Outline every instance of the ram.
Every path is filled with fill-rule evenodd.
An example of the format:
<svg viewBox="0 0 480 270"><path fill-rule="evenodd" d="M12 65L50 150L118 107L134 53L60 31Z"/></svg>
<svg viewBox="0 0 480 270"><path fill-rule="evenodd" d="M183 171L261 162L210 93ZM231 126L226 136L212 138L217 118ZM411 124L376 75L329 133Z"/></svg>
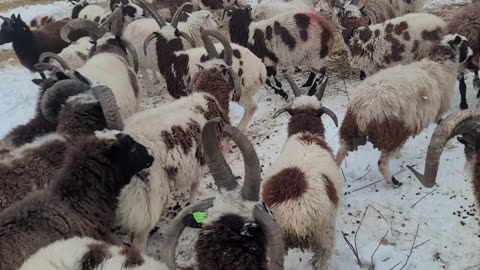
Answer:
<svg viewBox="0 0 480 270"><path fill-rule="evenodd" d="M5 270L17 270L27 259L41 248L46 246L55 241L76 236L107 240L114 217L120 191L136 173L148 174L144 169L150 167L154 159L145 147L134 140L129 136L115 131L105 131L81 138L74 147L70 148L66 155L64 163L49 188L31 194L21 201L0 212L0 241L4 244L0 245L0 269Z"/></svg>
<svg viewBox="0 0 480 270"><path fill-rule="evenodd" d="M231 41L245 47L249 48L255 55L261 59L266 66L268 79L267 84L274 89L276 93L287 99L288 97L282 88L282 84L276 78L278 64L298 66L303 65L308 67L311 72L309 78L304 86L310 86L312 91L314 91L314 87L315 73L322 69L323 63L333 46L333 32L328 22L321 16L313 12L284 13L263 21L255 22L251 16L251 8L240 9L227 7L225 11L229 13L231 17L229 24L229 32L231 37Z"/></svg>
<svg viewBox="0 0 480 270"><path fill-rule="evenodd" d="M169 270L166 265L153 259L133 248L125 245L121 246L112 245L108 243L87 237L74 237L69 239L57 241L41 249L26 261L19 270L35 270L39 269L46 270L58 270L58 265L63 270L78 270L79 265L88 265L88 270L119 270L127 268L131 270Z"/></svg>
<svg viewBox="0 0 480 270"><path fill-rule="evenodd" d="M286 248L294 248L309 249L315 254L312 261L313 269L327 270L330 258L334 256L335 246L335 230L336 216L339 205L343 187L343 183L331 149L325 140L325 129L320 117L325 113L330 116L337 126L337 117L331 110L322 106L321 101L329 77L324 76L319 88L313 96L301 95L301 91L289 77L286 78L295 94L295 100L276 112L274 118L287 111L291 116L288 125L288 138L280 155L267 171L262 186L262 201L270 208L283 236Z"/></svg>
<svg viewBox="0 0 480 270"><path fill-rule="evenodd" d="M242 153L245 165L245 175L243 184L241 188L221 152L217 130L222 118L214 118L206 123L201 135L205 158L216 185L221 193L218 197L200 201L184 209L174 220L170 225L165 234L167 236L164 242L161 257L170 269L176 269L176 249L178 240L194 212L208 210L208 216L202 224L198 239L195 244L196 258L198 269L203 270L218 268L235 270L248 269L259 269L266 270L283 269L283 260L284 251L281 233L267 210L258 204L261 178L261 170L259 161L254 148L246 136L237 129L228 125L224 126L223 130L233 139Z"/></svg>
<svg viewBox="0 0 480 270"><path fill-rule="evenodd" d="M359 1L361 0L356 0L345 2L337 0L334 8L334 12L340 13L340 16L348 10L353 14L361 14L363 17L368 19L368 25L374 25L379 23L383 23L384 21L392 19L396 17L395 11L393 7L389 2L382 0L367 0Z"/></svg>
<svg viewBox="0 0 480 270"><path fill-rule="evenodd" d="M238 78L230 66L232 62L232 50L225 38L217 32L207 32L202 36L208 48L212 48L211 42L207 37L211 35L220 38L226 49L223 61L216 51L210 51L209 55L212 59L202 64L204 69L190 84L194 90L190 95L153 109L137 113L125 120L123 131L153 150L156 161L152 166L148 183L135 179L123 190L119 198L120 203L117 213L117 223L130 233L134 246L141 250L145 248L148 235L160 219L170 220L184 207L189 204L195 195L199 184L199 180L205 172L204 162L200 143L200 133L205 122L214 117L221 117L229 124L229 100L240 95L240 90Z"/></svg>
<svg viewBox="0 0 480 270"><path fill-rule="evenodd" d="M434 15L423 13L418 13L410 14L388 20L384 22L368 26L369 20L361 14L355 5L346 5L345 9L341 9L336 13L335 20L337 25L342 31L343 41L348 54L350 66L361 71L360 79L364 79L367 76L371 75L384 68L402 64L407 64L421 59L427 57L432 47L441 41L446 24L442 19Z"/></svg>
<svg viewBox="0 0 480 270"><path fill-rule="evenodd" d="M458 141L464 145L464 151L467 163L466 167L472 178L473 190L477 205L480 204L480 164L479 159L480 155L479 136L480 111L478 109L459 112L446 117L436 128L431 138L427 152L424 175L421 174L411 166L407 166L424 186L430 188L435 185L441 155L446 144L453 137L457 136Z"/></svg>
<svg viewBox="0 0 480 270"><path fill-rule="evenodd" d="M339 131L340 137L340 147L336 157L337 164L340 166L348 152L357 150L358 146L366 144L367 140L380 150L381 155L377 165L387 184L397 186L402 185L391 173L389 166L390 159L398 153L407 139L417 135L431 124L440 121L443 114L448 110L453 92L459 66L473 54L466 39L459 35L448 35L443 38L442 43L432 47L429 56L419 61L406 65L400 65L383 70L375 74L356 86L357 94L349 104L343 122Z"/></svg>
<svg viewBox="0 0 480 270"><path fill-rule="evenodd" d="M446 28L446 32L452 34L457 33L466 37L469 41L469 45L473 51L473 57L461 68L458 80L459 80L459 89L461 96L460 108L463 109L469 108L466 99L466 87L464 75L465 69L466 68L474 72L473 87L476 92L477 90L477 98L480 98L480 80L479 76L480 58L480 15L477 11L480 7L480 2L477 2L470 5L468 5L460 9L448 22Z"/></svg>

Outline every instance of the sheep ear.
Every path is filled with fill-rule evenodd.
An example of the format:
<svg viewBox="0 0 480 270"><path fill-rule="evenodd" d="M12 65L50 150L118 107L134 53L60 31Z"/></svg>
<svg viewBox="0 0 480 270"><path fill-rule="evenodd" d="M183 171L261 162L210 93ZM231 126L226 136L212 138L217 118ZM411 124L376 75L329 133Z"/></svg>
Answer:
<svg viewBox="0 0 480 270"><path fill-rule="evenodd" d="M200 64L196 64L198 69L198 71L202 71L206 68L204 66Z"/></svg>
<svg viewBox="0 0 480 270"><path fill-rule="evenodd" d="M186 17L190 17L191 15L191 13L187 12L183 12L188 16Z"/></svg>

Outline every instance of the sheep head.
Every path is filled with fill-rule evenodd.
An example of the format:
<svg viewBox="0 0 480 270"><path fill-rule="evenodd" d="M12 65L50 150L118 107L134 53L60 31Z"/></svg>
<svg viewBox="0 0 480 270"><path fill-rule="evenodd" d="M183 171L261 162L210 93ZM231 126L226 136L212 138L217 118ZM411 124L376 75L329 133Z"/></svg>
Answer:
<svg viewBox="0 0 480 270"><path fill-rule="evenodd" d="M302 92L295 83L288 75L284 75L290 85L295 96L295 100L291 102L282 108L275 112L273 119L284 113L289 113L290 115L294 115L300 113L304 113L313 114L316 116L321 117L324 113L328 115L334 122L338 128L338 120L334 112L327 108L321 105L321 101L323 97L329 77L325 75L326 71L325 67L321 69L322 78L319 84L316 80L313 84L318 84L316 92L311 96L306 95L302 95ZM315 85L312 87L315 88Z"/></svg>
<svg viewBox="0 0 480 270"><path fill-rule="evenodd" d="M342 30L347 30L352 31L360 27L365 27L371 24L376 24L376 17L369 11L364 8L364 6L358 6L358 1L344 2L337 2L337 4L334 8L333 13L333 20L338 28Z"/></svg>
<svg viewBox="0 0 480 270"><path fill-rule="evenodd" d="M14 39L20 37L31 37L32 33L28 25L21 19L20 14L16 16L13 13L10 18L2 16L0 18L4 21L0 27L0 45L13 42Z"/></svg>
<svg viewBox="0 0 480 270"><path fill-rule="evenodd" d="M443 60L451 55L448 51L454 50L454 60L456 63L463 64L473 56L473 52L469 45L469 42L467 38L458 34L449 34L444 36L441 42L442 45L444 45L444 48L441 48L441 44L433 48L430 57L436 60ZM451 50L444 50L446 46Z"/></svg>
<svg viewBox="0 0 480 270"><path fill-rule="evenodd" d="M218 219L203 225L200 234L200 238L197 243L197 256L201 253L198 259L201 268L208 267L204 262L214 263L218 266L228 264L228 255L233 254L241 256L248 261L255 264L259 269L266 269L267 261L265 249L270 260L269 269L283 269L283 244L281 234L267 209L257 204L253 209L253 218L247 219L238 215L224 214ZM239 185L230 168L220 150L217 131L221 118L217 117L208 121L203 128L201 137L204 155L216 185L221 190L233 191ZM253 203L258 201L261 176L259 160L253 147L246 136L237 129L226 124L223 130L238 146L242 153L245 164L245 180L240 192L241 200ZM186 221L194 212L206 210L214 205L214 199L210 198L199 202L184 209L173 221L167 230L162 257L164 261L171 269L175 269L175 253L178 240L186 226ZM230 254L223 256L216 252L216 247ZM219 245L219 241L223 242L222 247L209 245L214 242ZM222 237L229 238L224 243Z"/></svg>

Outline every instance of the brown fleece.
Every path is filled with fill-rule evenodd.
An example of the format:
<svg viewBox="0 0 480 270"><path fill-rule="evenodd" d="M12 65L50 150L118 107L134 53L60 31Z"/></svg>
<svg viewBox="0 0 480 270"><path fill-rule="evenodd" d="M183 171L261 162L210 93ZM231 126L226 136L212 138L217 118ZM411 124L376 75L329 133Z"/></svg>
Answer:
<svg viewBox="0 0 480 270"><path fill-rule="evenodd" d="M308 188L308 183L306 177L304 173L300 168L296 167L290 167L284 169L272 176L267 179L262 190L262 199L267 206L271 207L278 203L281 203L290 200L294 200L302 197Z"/></svg>

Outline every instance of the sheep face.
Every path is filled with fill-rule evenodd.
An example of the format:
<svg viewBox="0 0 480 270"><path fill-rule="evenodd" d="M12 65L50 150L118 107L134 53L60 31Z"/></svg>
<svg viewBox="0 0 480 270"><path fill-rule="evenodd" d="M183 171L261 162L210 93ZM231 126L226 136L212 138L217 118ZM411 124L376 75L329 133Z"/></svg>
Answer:
<svg viewBox="0 0 480 270"><path fill-rule="evenodd" d="M142 8L128 0L111 0L110 3L110 8L112 11L118 6L122 6L123 16L127 16L133 19L137 19L145 17L146 13L145 12Z"/></svg>
<svg viewBox="0 0 480 270"><path fill-rule="evenodd" d="M473 56L473 52L471 48L469 47L469 43L466 37L456 34L449 34L444 37L442 41L443 46L444 45L448 45L451 49L455 50L455 52L456 62L461 64L466 62L469 58Z"/></svg>
<svg viewBox="0 0 480 270"><path fill-rule="evenodd" d="M187 20L188 23L192 25L198 25L202 27L206 30L213 30L217 29L217 22L215 22L219 20L214 19L214 17L211 12L203 10L199 11L197 11L190 14L187 13L189 17Z"/></svg>
<svg viewBox="0 0 480 270"><path fill-rule="evenodd" d="M13 42L14 38L27 37L31 37L32 33L30 29L26 23L22 21L22 20L19 14L16 18L13 14L10 19L4 17L0 17L3 21L3 22L0 28L0 45L8 43Z"/></svg>
<svg viewBox="0 0 480 270"><path fill-rule="evenodd" d="M260 225L237 215L227 214L222 216L216 221L203 225L196 245L197 261L201 269L213 269L219 266L228 266L228 269L237 270L256 269L260 270L267 269L266 254L266 241L265 234Z"/></svg>
<svg viewBox="0 0 480 270"><path fill-rule="evenodd" d="M467 133L463 135L458 137L457 136L458 141L464 145L464 153L467 161L465 166L468 172L473 172L473 168L475 168L475 164L477 159L477 156L480 151L480 134L474 133Z"/></svg>
<svg viewBox="0 0 480 270"><path fill-rule="evenodd" d="M348 30L352 31L360 27L367 27L369 24L368 19L362 15L361 8L348 2L341 6L337 6L334 8L333 17L335 23L336 23L337 27L343 30Z"/></svg>

